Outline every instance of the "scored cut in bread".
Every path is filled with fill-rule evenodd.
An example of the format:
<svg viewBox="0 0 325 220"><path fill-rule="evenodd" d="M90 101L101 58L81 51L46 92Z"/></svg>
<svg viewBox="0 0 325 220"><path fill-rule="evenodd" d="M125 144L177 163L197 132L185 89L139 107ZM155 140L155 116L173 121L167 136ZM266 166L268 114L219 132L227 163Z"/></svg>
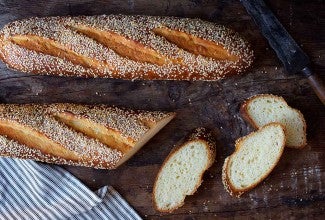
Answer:
<svg viewBox="0 0 325 220"><path fill-rule="evenodd" d="M83 166L105 169L114 169L126 161L135 153L152 137L170 121L174 118L175 113L162 112L156 111L138 111L100 105L82 105L62 103L45 105L35 104L0 104L0 156L11 157L25 159L32 159L50 163Z"/></svg>
<svg viewBox="0 0 325 220"><path fill-rule="evenodd" d="M306 135L306 123L303 115L300 111L289 106L288 105L285 100L281 97L269 94L260 94L252 97L245 101L242 105L240 111L245 120L249 122L253 126L256 128L259 128L269 123L273 122L277 122L282 124L285 128L286 138L287 138L286 145L287 147L298 148L302 148L307 144Z"/></svg>
<svg viewBox="0 0 325 220"><path fill-rule="evenodd" d="M186 195L192 195L202 183L202 178L203 174L214 162L216 155L215 142L211 133L206 128L197 128L189 135L185 142L184 142L173 149L165 160L156 178L153 191L153 200L155 209L161 212L171 212L184 204L184 202Z"/></svg>
<svg viewBox="0 0 325 220"><path fill-rule="evenodd" d="M285 138L284 127L278 123L271 123L261 128L257 131L238 139L235 145L235 152L225 159L222 172L222 179L225 189L233 196L240 197L243 193L252 189L268 176L278 162L283 152L285 144L286 136Z"/></svg>

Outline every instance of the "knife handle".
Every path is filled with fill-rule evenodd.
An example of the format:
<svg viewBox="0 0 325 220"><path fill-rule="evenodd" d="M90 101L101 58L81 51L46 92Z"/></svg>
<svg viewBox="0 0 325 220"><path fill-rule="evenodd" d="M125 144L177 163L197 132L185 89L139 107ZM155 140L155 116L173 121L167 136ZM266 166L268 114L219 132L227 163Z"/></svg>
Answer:
<svg viewBox="0 0 325 220"><path fill-rule="evenodd" d="M321 78L316 74L312 72L310 68L306 67L301 71L305 74L305 75L307 78L309 83L323 104L324 106L325 104L325 89L324 84Z"/></svg>

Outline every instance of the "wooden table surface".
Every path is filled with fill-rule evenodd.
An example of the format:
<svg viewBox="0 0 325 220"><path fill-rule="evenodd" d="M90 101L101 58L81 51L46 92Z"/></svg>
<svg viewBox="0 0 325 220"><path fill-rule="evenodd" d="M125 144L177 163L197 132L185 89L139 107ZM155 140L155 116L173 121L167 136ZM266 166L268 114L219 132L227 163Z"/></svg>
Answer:
<svg viewBox="0 0 325 220"><path fill-rule="evenodd" d="M113 171L76 167L65 167L93 190L110 183L128 201L143 218L156 219L210 219L231 217L236 218L309 218L324 218L325 212L325 125L325 109L303 77L299 75L288 75L275 55L239 1L212 0L170 1L153 0L105 1L70 0L66 1L43 0L22 1L16 0L8 1L0 0L0 27L12 20L34 16L61 15L77 15L108 14L112 13L162 15L189 17L197 17L223 24L239 32L251 42L256 58L252 69L242 76L236 76L217 82L140 81L131 82L123 80L68 78L29 75L10 70L1 62L0 67L0 103L51 103L55 102L94 103L102 103L138 109L157 110L177 111L177 117L159 133L130 160L118 169ZM283 96L291 106L301 110L307 120L307 132L308 144L303 150L286 149L277 167L263 183L239 199L230 197L223 188L221 180L221 169L224 159L233 152L235 140L253 130L239 115L239 106L246 98L258 93L270 93ZM171 214L160 214L153 209L151 195L154 179L161 164L175 143L192 129L199 126L205 126L213 129L218 141L216 163L204 174L204 182L195 194L186 198L185 205ZM325 1L294 1L276 0L267 2L283 24L310 57L315 71L325 78Z"/></svg>

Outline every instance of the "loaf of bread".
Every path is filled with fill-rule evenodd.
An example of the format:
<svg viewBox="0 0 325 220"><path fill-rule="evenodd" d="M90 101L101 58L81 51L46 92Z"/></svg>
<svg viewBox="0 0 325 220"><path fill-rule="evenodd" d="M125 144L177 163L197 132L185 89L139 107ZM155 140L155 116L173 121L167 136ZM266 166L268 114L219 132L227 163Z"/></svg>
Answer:
<svg viewBox="0 0 325 220"><path fill-rule="evenodd" d="M0 156L28 159L32 159L49 163L83 166L105 169L113 169L120 165L128 159L136 152L153 136L171 120L176 115L172 113L140 111L129 110L101 105L90 106L88 105L66 104L51 104L47 105L25 104L21 105L11 104L0 104Z"/></svg>
<svg viewBox="0 0 325 220"><path fill-rule="evenodd" d="M92 77L102 77L126 79L171 80L217 80L229 75L241 73L252 64L253 54L247 43L237 34L223 26L197 19L145 16L107 15L99 16L59 17L31 18L12 22L6 25L0 33L0 58L11 68L25 72L39 74Z"/></svg>
<svg viewBox="0 0 325 220"><path fill-rule="evenodd" d="M285 127L286 139L286 146L293 148L303 148L307 144L306 137L306 123L303 114L298 110L290 107L282 97L277 96L269 94L260 94L252 97L246 100L242 105L240 111L245 120L249 122L254 128L259 128L267 124L272 122L276 122L280 123Z"/></svg>
<svg viewBox="0 0 325 220"><path fill-rule="evenodd" d="M214 162L216 155L215 142L211 133L204 128L198 128L180 145L173 149L165 160L158 174L154 185L153 196L154 205L157 210L161 212L171 212L184 204L185 195L192 195L202 183L202 178L203 174Z"/></svg>
<svg viewBox="0 0 325 220"><path fill-rule="evenodd" d="M278 123L271 123L261 128L257 131L250 134L237 140L235 146L235 152L225 159L222 172L222 179L225 189L233 196L240 197L243 193L252 189L268 176L278 162L283 152L285 144L285 138L284 127Z"/></svg>

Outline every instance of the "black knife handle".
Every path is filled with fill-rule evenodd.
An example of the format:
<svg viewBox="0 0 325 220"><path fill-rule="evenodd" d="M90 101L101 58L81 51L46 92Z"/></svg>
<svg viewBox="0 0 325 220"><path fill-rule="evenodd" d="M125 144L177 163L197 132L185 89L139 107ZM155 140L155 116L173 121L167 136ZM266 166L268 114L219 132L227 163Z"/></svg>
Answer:
<svg viewBox="0 0 325 220"><path fill-rule="evenodd" d="M305 67L302 71L305 75L307 78L309 83L323 104L324 106L325 104L325 88L324 84L322 80L317 74L313 74L313 73L309 67Z"/></svg>

